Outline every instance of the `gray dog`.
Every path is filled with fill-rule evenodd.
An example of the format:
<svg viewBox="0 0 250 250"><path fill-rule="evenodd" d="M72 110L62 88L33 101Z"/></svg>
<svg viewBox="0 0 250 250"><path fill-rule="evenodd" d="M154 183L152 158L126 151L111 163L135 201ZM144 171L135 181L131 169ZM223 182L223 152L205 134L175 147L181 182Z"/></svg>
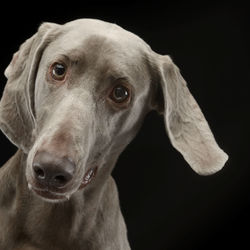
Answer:
<svg viewBox="0 0 250 250"><path fill-rule="evenodd" d="M10 140L20 149L0 170L0 250L126 250L130 248L127 238L126 227L120 209L116 185L110 174L120 154L137 133L146 114L152 110L156 110L164 116L167 133L173 146L178 150L193 169L199 174L206 175L214 173L223 167L228 157L218 146L210 129L198 105L190 93L184 80L170 57L157 54L140 38L116 25L97 20L81 19L62 25L43 23L36 34L23 43L4 73L8 79L0 104L0 128Z"/></svg>

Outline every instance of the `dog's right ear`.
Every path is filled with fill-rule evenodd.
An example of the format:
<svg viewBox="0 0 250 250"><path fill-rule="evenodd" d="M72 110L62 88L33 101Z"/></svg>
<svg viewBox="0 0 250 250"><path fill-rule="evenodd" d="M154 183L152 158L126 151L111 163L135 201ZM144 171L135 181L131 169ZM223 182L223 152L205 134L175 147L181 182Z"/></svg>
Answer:
<svg viewBox="0 0 250 250"><path fill-rule="evenodd" d="M23 43L20 47L18 51L14 54L11 62L4 72L8 80L0 103L0 128L10 141L25 152L27 152L32 144L32 132L36 126L36 122L34 108L34 92L36 75L40 60L44 50L49 43L59 34L60 28L59 30L60 25L49 23L43 23L39 28L37 33Z"/></svg>

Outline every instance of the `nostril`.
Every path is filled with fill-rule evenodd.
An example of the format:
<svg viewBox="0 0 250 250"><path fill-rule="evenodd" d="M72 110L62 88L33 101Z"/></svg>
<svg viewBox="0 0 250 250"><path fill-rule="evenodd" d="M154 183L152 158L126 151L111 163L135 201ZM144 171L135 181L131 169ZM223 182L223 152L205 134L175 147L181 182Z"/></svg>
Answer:
<svg viewBox="0 0 250 250"><path fill-rule="evenodd" d="M62 185L66 184L68 182L68 178L66 176L62 175L56 175L54 178L54 180L57 184L61 186Z"/></svg>
<svg viewBox="0 0 250 250"><path fill-rule="evenodd" d="M45 179L45 174L44 170L40 167L38 166L34 166L34 171L35 175L37 178L42 180Z"/></svg>

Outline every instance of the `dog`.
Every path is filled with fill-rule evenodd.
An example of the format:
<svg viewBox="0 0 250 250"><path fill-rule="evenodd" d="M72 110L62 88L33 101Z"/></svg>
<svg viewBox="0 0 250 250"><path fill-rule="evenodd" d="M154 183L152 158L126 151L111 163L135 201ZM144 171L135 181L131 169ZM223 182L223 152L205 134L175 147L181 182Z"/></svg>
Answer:
<svg viewBox="0 0 250 250"><path fill-rule="evenodd" d="M127 237L127 229L120 208L117 189L111 173L120 154L135 136L140 128L144 118L152 109L164 116L166 130L172 144L183 156L188 163L198 174L207 175L215 173L223 167L228 157L218 145L201 110L189 90L178 68L168 55L160 55L152 51L149 45L136 35L114 24L94 19L80 19L62 25L51 23L43 23L39 28L37 33L23 43L4 73L8 80L0 104L0 128L10 141L18 147L18 152L0 169L0 249L11 250L98 250L125 250L130 249Z"/></svg>

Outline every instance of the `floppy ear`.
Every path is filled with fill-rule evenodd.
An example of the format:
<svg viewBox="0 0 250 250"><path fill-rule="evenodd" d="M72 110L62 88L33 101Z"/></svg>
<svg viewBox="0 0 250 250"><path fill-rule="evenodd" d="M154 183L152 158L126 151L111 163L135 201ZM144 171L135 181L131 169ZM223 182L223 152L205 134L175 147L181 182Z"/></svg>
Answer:
<svg viewBox="0 0 250 250"><path fill-rule="evenodd" d="M20 47L19 51L14 54L11 62L5 71L5 75L8 80L4 90L0 105L0 128L10 141L25 152L27 152L32 144L32 132L36 126L36 123L34 109L34 96L35 80L37 71L42 54L45 48L48 44L58 33L58 29L59 25L51 23L45 23L40 26L37 33L23 43Z"/></svg>
<svg viewBox="0 0 250 250"><path fill-rule="evenodd" d="M172 144L183 156L192 168L198 173L202 175L208 175L220 170L224 165L228 158L227 154L221 150L217 144L206 120L202 112L194 98L191 94L184 79L181 75L176 65L174 64L169 56L159 56L159 63L160 79L164 102L164 111L163 111L166 129Z"/></svg>

